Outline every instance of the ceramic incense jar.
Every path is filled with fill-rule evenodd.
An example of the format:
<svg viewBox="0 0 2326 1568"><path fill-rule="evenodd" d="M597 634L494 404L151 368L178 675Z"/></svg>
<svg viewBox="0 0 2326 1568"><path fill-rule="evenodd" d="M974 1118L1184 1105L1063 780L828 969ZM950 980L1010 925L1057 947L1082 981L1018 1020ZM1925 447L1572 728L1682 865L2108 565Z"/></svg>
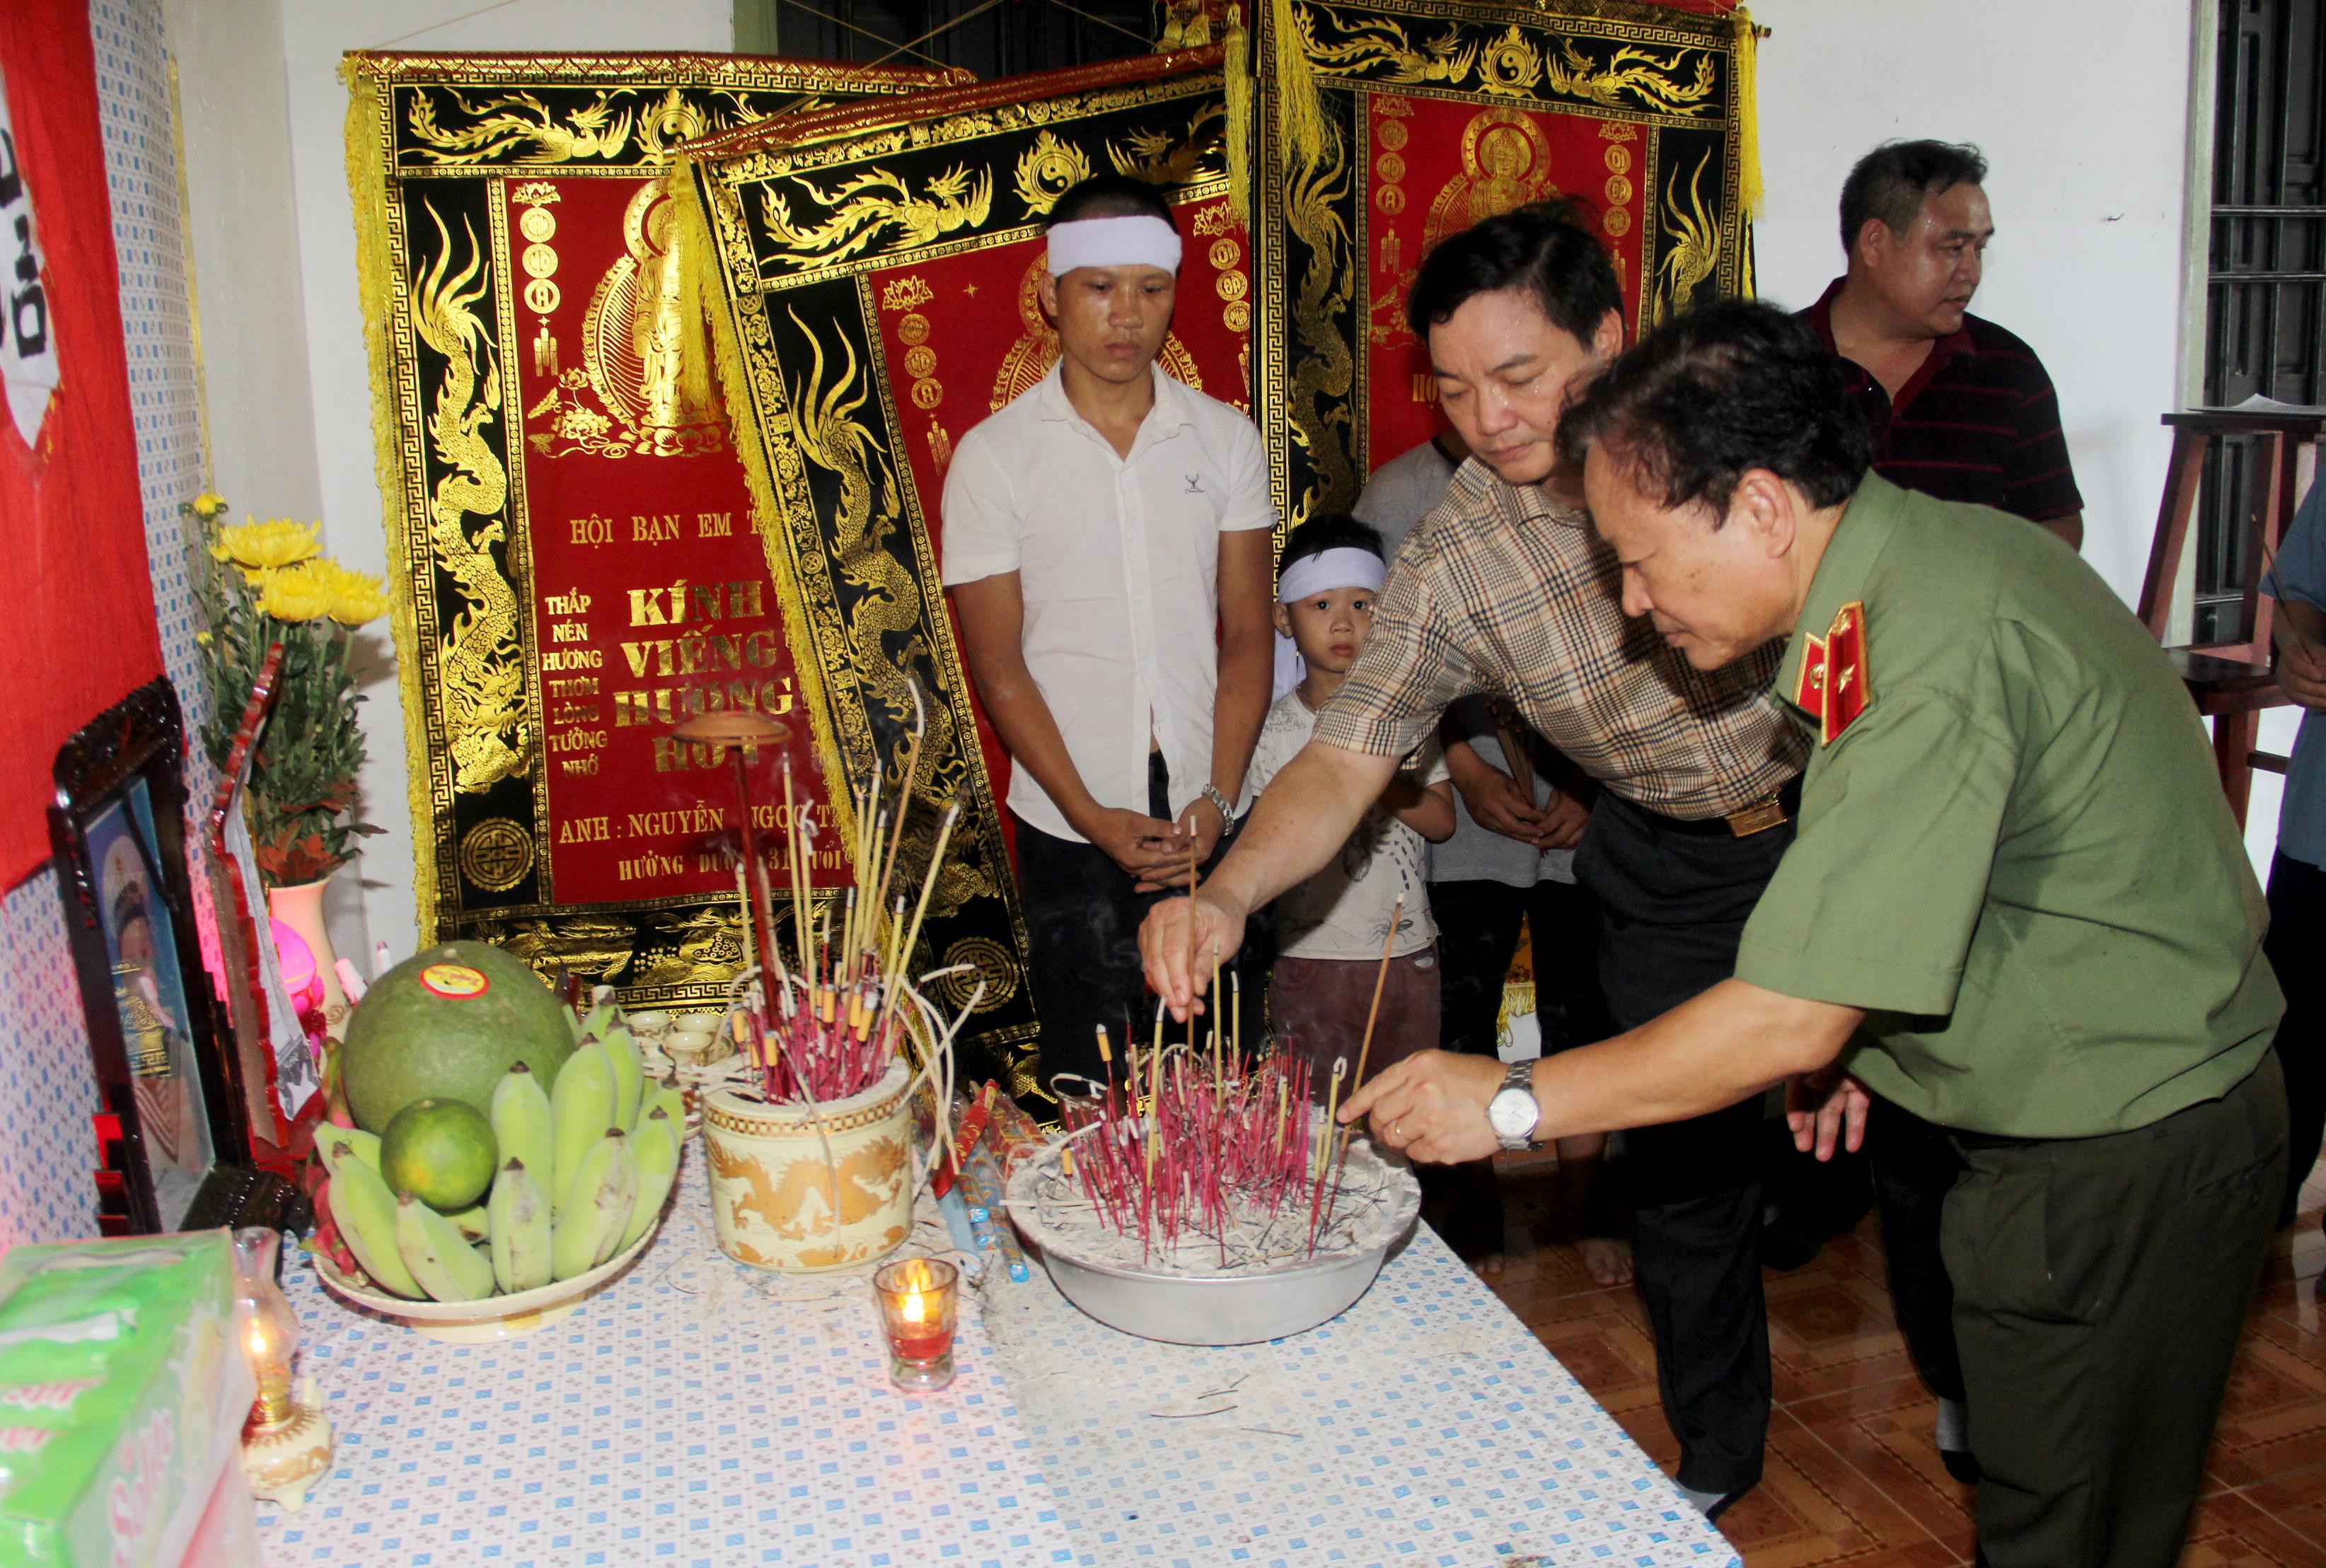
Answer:
<svg viewBox="0 0 2326 1568"><path fill-rule="evenodd" d="M702 1097L704 1137L716 1236L725 1254L753 1267L805 1274L860 1266L881 1258L903 1243L911 1230L916 1189L910 1074L900 1061L871 1089L812 1110L803 1103L769 1104L755 1095L730 1089L707 1090Z"/></svg>

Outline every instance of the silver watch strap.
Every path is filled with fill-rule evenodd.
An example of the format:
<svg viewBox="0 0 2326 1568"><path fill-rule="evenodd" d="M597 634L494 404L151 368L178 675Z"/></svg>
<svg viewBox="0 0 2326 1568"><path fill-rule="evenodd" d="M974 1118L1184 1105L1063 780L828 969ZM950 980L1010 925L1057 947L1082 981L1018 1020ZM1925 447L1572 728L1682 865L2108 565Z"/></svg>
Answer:
<svg viewBox="0 0 2326 1568"><path fill-rule="evenodd" d="M1532 1076L1538 1059L1525 1059L1507 1064L1502 1088L1498 1094L1515 1090L1525 1093L1536 1103L1536 1118L1526 1135L1514 1140L1502 1136L1497 1128L1498 1139L1507 1150L1538 1150L1542 1145L1535 1136L1540 1130L1541 1122L1540 1101L1534 1094Z"/></svg>
<svg viewBox="0 0 2326 1568"><path fill-rule="evenodd" d="M1207 782L1203 787L1202 793L1220 812L1224 822L1232 823L1235 817L1233 803L1214 784Z"/></svg>

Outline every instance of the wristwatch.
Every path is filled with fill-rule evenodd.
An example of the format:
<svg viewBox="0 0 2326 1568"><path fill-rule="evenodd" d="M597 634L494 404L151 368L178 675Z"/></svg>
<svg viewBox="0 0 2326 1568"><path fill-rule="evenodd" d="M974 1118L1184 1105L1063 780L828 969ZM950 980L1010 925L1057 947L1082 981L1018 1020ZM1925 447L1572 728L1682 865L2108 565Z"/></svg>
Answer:
<svg viewBox="0 0 2326 1568"><path fill-rule="evenodd" d="M1232 825L1235 819L1234 804L1215 784L1207 782L1203 787L1202 795L1214 805L1222 815L1223 826Z"/></svg>
<svg viewBox="0 0 2326 1568"><path fill-rule="evenodd" d="M1540 1120L1540 1108L1532 1088L1533 1059L1510 1063L1502 1087L1488 1102L1487 1115L1490 1125L1505 1151L1537 1150L1542 1146L1532 1136Z"/></svg>

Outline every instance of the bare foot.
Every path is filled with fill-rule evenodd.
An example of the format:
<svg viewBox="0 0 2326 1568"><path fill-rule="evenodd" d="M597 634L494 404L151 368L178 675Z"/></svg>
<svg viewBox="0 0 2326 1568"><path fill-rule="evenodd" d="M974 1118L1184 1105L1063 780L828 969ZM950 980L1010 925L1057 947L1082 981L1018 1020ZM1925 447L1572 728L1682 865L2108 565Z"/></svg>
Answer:
<svg viewBox="0 0 2326 1568"><path fill-rule="evenodd" d="M1490 1281L1499 1279L1504 1271L1505 1257L1500 1251L1482 1254L1469 1261L1469 1267L1479 1278Z"/></svg>
<svg viewBox="0 0 2326 1568"><path fill-rule="evenodd" d="M1586 1237L1577 1244L1587 1272L1596 1284L1604 1287L1629 1284L1633 1278L1632 1251L1628 1242L1621 1239L1602 1237Z"/></svg>

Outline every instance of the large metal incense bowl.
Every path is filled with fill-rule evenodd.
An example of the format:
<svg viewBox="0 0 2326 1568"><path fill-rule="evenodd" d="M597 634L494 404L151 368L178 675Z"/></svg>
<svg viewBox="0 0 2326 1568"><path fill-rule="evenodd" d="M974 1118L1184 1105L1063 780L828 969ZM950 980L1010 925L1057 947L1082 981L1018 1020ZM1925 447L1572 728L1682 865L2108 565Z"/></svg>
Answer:
<svg viewBox="0 0 2326 1568"><path fill-rule="evenodd" d="M1373 1283L1390 1250L1410 1232L1419 1204L1419 1184L1410 1169L1379 1159L1368 1141L1358 1139L1348 1147L1346 1177L1352 1183L1378 1183L1386 1205L1364 1247L1311 1258L1297 1257L1265 1271L1207 1276L1096 1257L1071 1234L1044 1223L1036 1193L1038 1183L1057 1172L1061 1146L1055 1146L1020 1167L1008 1185L1009 1217L1041 1257L1059 1292L1088 1315L1118 1330L1150 1340L1192 1345L1230 1345L1262 1341L1307 1331L1335 1318L1355 1304Z"/></svg>

